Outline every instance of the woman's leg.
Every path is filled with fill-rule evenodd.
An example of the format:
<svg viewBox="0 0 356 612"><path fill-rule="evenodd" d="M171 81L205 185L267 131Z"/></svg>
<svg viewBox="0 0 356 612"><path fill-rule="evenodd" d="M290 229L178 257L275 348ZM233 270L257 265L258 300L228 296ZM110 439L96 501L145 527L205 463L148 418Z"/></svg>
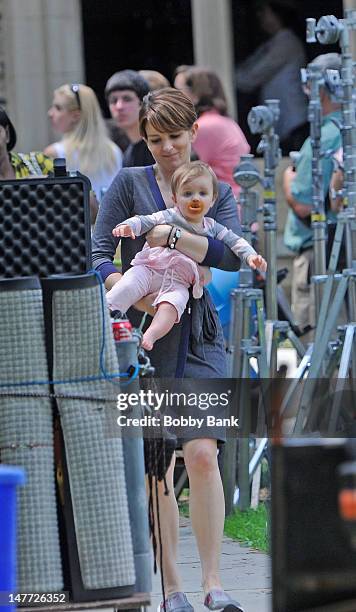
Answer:
<svg viewBox="0 0 356 612"><path fill-rule="evenodd" d="M151 350L156 341L164 336L170 331L177 320L177 310L171 303L165 302L161 302L158 307L151 324L144 334L142 342L142 347L147 350Z"/></svg>
<svg viewBox="0 0 356 612"><path fill-rule="evenodd" d="M159 542L157 518L157 506L156 500L154 504L155 516L155 534L157 542L157 561L163 574L165 591L166 597L182 590L180 578L177 565L178 551L179 516L178 507L174 493L174 485L173 480L175 461L175 456L174 454L166 475L166 480L169 491L169 495L164 495L164 485L162 481L158 482L158 495L160 522L161 538L162 542L163 564L160 558ZM155 484L153 481L153 495L155 500Z"/></svg>
<svg viewBox="0 0 356 612"><path fill-rule="evenodd" d="M192 526L197 542L202 568L202 584L205 594L214 588L221 588L220 572L219 572L221 548L223 533L225 513L224 493L217 460L217 442L213 439L197 439L186 442L183 447L185 464L188 472L190 487L190 515Z"/></svg>

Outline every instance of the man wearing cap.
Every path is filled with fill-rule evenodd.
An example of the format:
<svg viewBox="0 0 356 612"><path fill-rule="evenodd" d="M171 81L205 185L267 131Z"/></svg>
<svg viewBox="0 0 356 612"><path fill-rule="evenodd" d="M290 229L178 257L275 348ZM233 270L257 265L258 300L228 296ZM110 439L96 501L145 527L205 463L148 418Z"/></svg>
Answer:
<svg viewBox="0 0 356 612"><path fill-rule="evenodd" d="M310 136L302 146L295 170L290 166L285 170L283 181L284 192L289 209L284 234L284 241L287 247L296 254L293 264L292 291L292 310L301 330L315 325L315 315L314 292L310 290L311 283L313 256L313 233L311 225L312 198L313 194L312 163L312 150ZM323 85L320 89L320 99L322 115L321 140L321 154L328 152L322 159L323 186L327 219L335 223L335 216L328 206L327 198L334 167L331 153L337 151L341 146L341 133L338 125L341 121L340 104L332 100L332 95L327 85ZM327 69L341 70L341 56L335 53L329 53L318 56L310 63L320 67L324 73Z"/></svg>
<svg viewBox="0 0 356 612"><path fill-rule="evenodd" d="M146 80L137 72L133 70L127 69L115 73L108 79L105 89L105 95L112 117L120 128L125 132L131 143L126 150L123 157L123 167L142 166L148 166L154 164L154 160L139 132L139 114L141 103L143 98L149 91L149 86Z"/></svg>

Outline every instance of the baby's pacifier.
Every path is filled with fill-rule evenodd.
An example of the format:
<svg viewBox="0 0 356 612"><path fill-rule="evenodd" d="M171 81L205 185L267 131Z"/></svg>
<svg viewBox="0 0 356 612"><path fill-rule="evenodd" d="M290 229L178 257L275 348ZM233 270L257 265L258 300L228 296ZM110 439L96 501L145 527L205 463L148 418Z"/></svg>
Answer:
<svg viewBox="0 0 356 612"><path fill-rule="evenodd" d="M201 214L203 210L204 206L204 204L199 200L193 200L189 202L188 207L189 212L193 213L194 214Z"/></svg>

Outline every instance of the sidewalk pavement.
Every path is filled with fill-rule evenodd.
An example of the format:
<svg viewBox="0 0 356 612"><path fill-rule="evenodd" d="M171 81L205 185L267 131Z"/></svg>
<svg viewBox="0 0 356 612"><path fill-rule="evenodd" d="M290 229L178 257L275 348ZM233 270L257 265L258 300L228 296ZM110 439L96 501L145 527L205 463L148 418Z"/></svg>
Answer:
<svg viewBox="0 0 356 612"><path fill-rule="evenodd" d="M222 560L221 564L223 585L225 590L242 604L246 612L271 612L271 580L270 559L268 555L242 546L237 542L224 536L222 550ZM205 609L203 605L203 594L201 588L201 575L199 558L189 519L180 517L180 551L179 566L183 581L184 589L196 612L201 612ZM153 577L153 582L150 612L155 612L161 600L161 590L160 577L159 573Z"/></svg>

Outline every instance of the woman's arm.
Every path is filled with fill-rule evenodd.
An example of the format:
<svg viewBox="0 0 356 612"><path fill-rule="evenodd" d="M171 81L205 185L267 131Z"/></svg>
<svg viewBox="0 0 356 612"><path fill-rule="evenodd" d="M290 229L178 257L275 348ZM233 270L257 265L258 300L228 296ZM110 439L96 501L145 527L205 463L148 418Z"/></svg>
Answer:
<svg viewBox="0 0 356 612"><path fill-rule="evenodd" d="M92 238L92 256L93 268L100 273L105 284L106 288L110 289L121 277L113 263L114 256L120 240L112 235L112 229L119 223L132 216L133 206L133 180L131 175L129 169L122 169L112 183L105 195L101 203L96 221Z"/></svg>
<svg viewBox="0 0 356 612"><path fill-rule="evenodd" d="M52 144L50 144L45 148L43 152L44 154L45 155L49 157L54 158L58 157L56 149Z"/></svg>

